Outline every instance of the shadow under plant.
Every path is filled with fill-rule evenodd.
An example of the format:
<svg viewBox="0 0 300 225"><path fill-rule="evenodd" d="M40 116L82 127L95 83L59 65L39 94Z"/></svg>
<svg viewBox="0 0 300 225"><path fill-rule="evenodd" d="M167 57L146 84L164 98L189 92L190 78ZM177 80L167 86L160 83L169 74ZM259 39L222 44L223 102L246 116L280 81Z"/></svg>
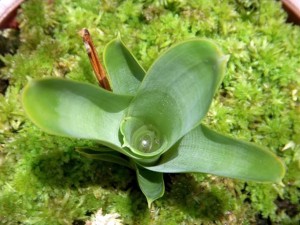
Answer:
<svg viewBox="0 0 300 225"><path fill-rule="evenodd" d="M52 188L58 188L63 190L70 189L76 190L93 186L113 192L121 193L125 193L133 204L131 209L133 213L139 212L142 215L148 214L149 218L152 216L148 213L148 208L143 196L139 189L135 179L135 175L132 170L115 164L96 160L87 159L81 156L70 147L67 151L58 151L40 155L31 163L31 170L33 175L37 177L40 182ZM234 208L230 199L230 194L226 193L226 190L215 187L210 189L197 181L193 175L185 174L166 174L166 198L169 204L173 205L192 218L208 221L212 221L220 219L227 213ZM138 224L139 216L133 218ZM104 203L103 208L110 207ZM85 213L89 214L90 210Z"/></svg>
<svg viewBox="0 0 300 225"><path fill-rule="evenodd" d="M40 181L46 185L62 188L85 188L91 186L98 185L105 189L125 191L129 189L132 185L133 181L132 173L129 169L113 164L94 160L86 159L73 150L75 149L70 149L70 151L64 152L56 151L58 152L51 152L47 154L41 155L32 163L32 172Z"/></svg>
<svg viewBox="0 0 300 225"><path fill-rule="evenodd" d="M223 218L226 213L230 212L233 208L232 202L230 201L231 195L225 189L214 187L210 188L202 183L203 182L196 181L194 176L189 174L172 174L168 175L170 180L167 186L167 191L166 198L169 199L170 203L175 205L181 209L184 213L194 218L199 218L204 220L209 221L219 220ZM202 175L204 179L205 179L205 175Z"/></svg>

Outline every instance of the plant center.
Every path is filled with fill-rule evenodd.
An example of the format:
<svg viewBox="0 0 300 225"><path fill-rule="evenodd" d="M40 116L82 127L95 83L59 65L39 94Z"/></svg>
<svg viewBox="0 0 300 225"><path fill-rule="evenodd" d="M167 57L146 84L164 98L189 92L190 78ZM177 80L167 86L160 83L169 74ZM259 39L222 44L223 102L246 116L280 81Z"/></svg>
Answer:
<svg viewBox="0 0 300 225"><path fill-rule="evenodd" d="M149 153L155 151L160 148L161 144L161 138L158 131L151 125L143 125L134 132L132 136L132 147L142 152Z"/></svg>

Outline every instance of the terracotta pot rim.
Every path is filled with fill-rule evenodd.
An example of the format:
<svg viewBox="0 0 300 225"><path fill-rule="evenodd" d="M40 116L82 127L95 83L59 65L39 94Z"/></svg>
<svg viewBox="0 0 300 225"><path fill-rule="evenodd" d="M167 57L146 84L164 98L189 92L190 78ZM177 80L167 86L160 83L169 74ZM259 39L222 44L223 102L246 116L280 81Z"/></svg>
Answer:
<svg viewBox="0 0 300 225"><path fill-rule="evenodd" d="M18 9L20 5L24 0L1 0L0 3L0 28L17 28L18 24L15 18L17 14L17 9Z"/></svg>

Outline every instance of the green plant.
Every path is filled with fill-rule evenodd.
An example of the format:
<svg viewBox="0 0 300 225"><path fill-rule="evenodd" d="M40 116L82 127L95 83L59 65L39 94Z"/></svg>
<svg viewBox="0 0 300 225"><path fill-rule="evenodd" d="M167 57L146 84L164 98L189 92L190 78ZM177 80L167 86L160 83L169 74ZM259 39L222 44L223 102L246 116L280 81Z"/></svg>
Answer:
<svg viewBox="0 0 300 225"><path fill-rule="evenodd" d="M113 92L89 84L60 79L31 80L23 92L23 104L28 117L38 126L45 131L52 134L70 137L96 140L99 144L99 148L95 149L85 148L78 148L77 151L88 157L117 163L136 170L137 178L140 187L147 199L149 205L164 194L163 173L196 172L203 172L223 176L247 180L274 182L280 182L285 172L282 162L270 152L257 146L216 133L200 123L202 119L206 114L212 101L214 93L222 80L228 57L222 53L214 43L208 40L198 39L186 41L176 45L160 56L146 73L119 38L108 43L104 52L104 62L108 75L108 79Z"/></svg>

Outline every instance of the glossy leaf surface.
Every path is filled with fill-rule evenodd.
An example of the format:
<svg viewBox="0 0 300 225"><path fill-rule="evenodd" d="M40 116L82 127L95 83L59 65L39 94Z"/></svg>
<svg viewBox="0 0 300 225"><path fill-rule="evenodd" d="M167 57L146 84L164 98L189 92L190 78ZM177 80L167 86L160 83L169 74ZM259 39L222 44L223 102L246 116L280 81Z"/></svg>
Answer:
<svg viewBox="0 0 300 225"><path fill-rule="evenodd" d="M170 173L191 172L198 172L209 173L222 176L247 180L267 182L280 182L284 175L285 171L283 163L272 153L253 144L231 138L217 133L202 125L200 125L185 136L169 151L164 154L160 162L155 166L146 168L154 171Z"/></svg>
<svg viewBox="0 0 300 225"><path fill-rule="evenodd" d="M215 44L206 40L192 40L181 43L175 46L163 54L152 66L147 73L133 101L129 107L121 127L121 132L123 133L125 145L132 149L134 152L139 153L144 156L151 156L160 154L165 151L200 122L207 112L211 103L214 94L223 77L227 57L222 54Z"/></svg>
<svg viewBox="0 0 300 225"><path fill-rule="evenodd" d="M110 42L106 47L104 51L104 63L106 67L107 72L109 81L114 93L121 94L132 95L136 94L137 89L139 88L140 84L144 77L145 73L144 69L142 68L134 57L129 51L123 43L119 37Z"/></svg>
<svg viewBox="0 0 300 225"><path fill-rule="evenodd" d="M45 79L41 80L30 81L23 93L23 106L28 116L38 127L51 134L69 137L91 139L98 141L117 150L122 151L118 135L119 131L120 122L123 116L124 112L132 98L128 96L117 95L92 85L83 83L59 79Z"/></svg>
<svg viewBox="0 0 300 225"><path fill-rule="evenodd" d="M141 190L146 197L147 199L148 205L150 208L151 203L157 199L163 196L164 194L165 187L164 186L163 174L161 173L151 171L137 166L136 172L137 174L138 183Z"/></svg>

